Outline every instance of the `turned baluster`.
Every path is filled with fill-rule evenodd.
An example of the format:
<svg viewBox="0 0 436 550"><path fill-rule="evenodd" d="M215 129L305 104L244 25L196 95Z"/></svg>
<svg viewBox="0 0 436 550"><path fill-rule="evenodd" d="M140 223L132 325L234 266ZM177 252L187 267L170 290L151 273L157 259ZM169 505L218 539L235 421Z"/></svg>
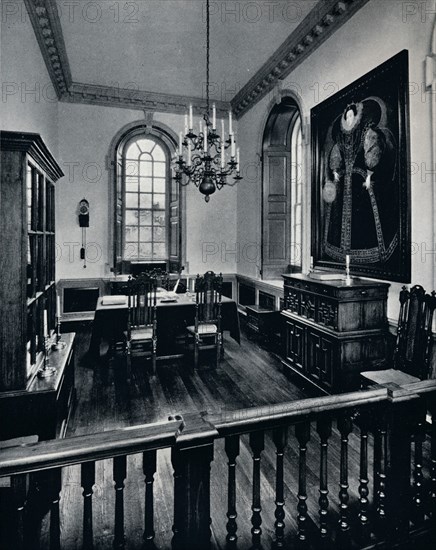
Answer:
<svg viewBox="0 0 436 550"><path fill-rule="evenodd" d="M17 475L11 476L11 487L15 513L15 522L14 529L15 527L14 547L17 550L22 550L26 547L25 542L25 526L24 522L26 498L26 474L21 474Z"/></svg>
<svg viewBox="0 0 436 550"><path fill-rule="evenodd" d="M358 515L360 528L361 530L360 535L362 539L366 539L369 535L368 522L369 522L368 513L369 502L368 498L369 494L368 463L368 435L370 423L370 419L369 412L365 410L361 410L359 418L360 432L360 463L359 486L358 490L359 494L359 513Z"/></svg>
<svg viewBox="0 0 436 550"><path fill-rule="evenodd" d="M58 468L50 471L50 488L49 486L50 494L50 550L60 550L61 547L60 542L60 505L59 507L62 478L62 470Z"/></svg>
<svg viewBox="0 0 436 550"><path fill-rule="evenodd" d="M126 456L121 456L113 458L113 474L115 493L115 517L114 540L113 548L124 548L125 543L124 532L124 483L127 471L127 461Z"/></svg>
<svg viewBox="0 0 436 550"><path fill-rule="evenodd" d="M145 477L145 511L143 539L146 547L152 547L155 536L154 525L154 498L153 493L154 475L156 472L156 450L143 452L143 473Z"/></svg>
<svg viewBox="0 0 436 550"><path fill-rule="evenodd" d="M306 502L307 498L306 487L306 458L307 444L310 439L310 422L303 422L296 425L295 432L299 445L299 478L298 501L297 509L298 515L298 539L302 544L307 542L306 524L307 522L307 506Z"/></svg>
<svg viewBox="0 0 436 550"><path fill-rule="evenodd" d="M377 520L381 522L380 526L383 530L383 525L386 519L386 471L387 449L387 427L385 414L381 412L377 420L377 424L374 439L374 497Z"/></svg>
<svg viewBox="0 0 436 550"><path fill-rule="evenodd" d="M328 461L328 440L331 435L332 429L331 419L327 418L324 418L317 421L317 429L320 439L320 485L319 492L320 496L318 501L319 505L320 529L320 536L323 541L327 539L328 535L328 509L329 505L328 494L328 471L327 467Z"/></svg>
<svg viewBox="0 0 436 550"><path fill-rule="evenodd" d="M414 435L414 491L413 498L414 510L413 519L415 523L419 523L423 521L424 517L422 488L423 478L422 468L423 466L423 457L422 446L425 439L425 426L426 407L417 407L417 422Z"/></svg>
<svg viewBox="0 0 436 550"><path fill-rule="evenodd" d="M262 531L261 526L262 522L261 513L261 498L260 475L260 468L261 454L264 448L264 433L261 431L250 433L250 446L252 451L253 461L253 482L252 505L252 511L253 513L251 519L252 527L251 531L252 535L252 548L257 549L261 548L261 537Z"/></svg>
<svg viewBox="0 0 436 550"><path fill-rule="evenodd" d="M284 507L285 503L284 496L284 451L287 444L287 439L288 431L286 426L273 430L273 438L276 448L276 495L275 502L276 506L275 515L275 535L274 548L284 548L284 533L285 525L284 521L285 515Z"/></svg>
<svg viewBox="0 0 436 550"><path fill-rule="evenodd" d="M348 437L352 430L352 422L349 414L344 412L338 419L337 424L341 439L340 466L340 489L339 493L340 509L340 513L338 537L338 542L340 547L344 547L348 546L350 525L349 524L349 512L348 505L349 497L348 490L349 486L348 481Z"/></svg>
<svg viewBox="0 0 436 550"><path fill-rule="evenodd" d="M430 508L433 520L433 522L436 517L436 405L435 400L433 395L430 406L431 416L432 416L431 435L431 455L430 478L430 502L431 508Z"/></svg>
<svg viewBox="0 0 436 550"><path fill-rule="evenodd" d="M89 550L93 548L93 528L92 505L93 486L95 483L95 462L88 462L81 465L81 485L83 489L84 506L83 511L83 548Z"/></svg>
<svg viewBox="0 0 436 550"><path fill-rule="evenodd" d="M239 454L240 446L239 435L231 436L225 438L225 449L228 459L228 508L227 515L228 521L226 525L227 533L226 540L229 548L236 548L237 540L237 524L236 520L237 516L236 505L236 459Z"/></svg>

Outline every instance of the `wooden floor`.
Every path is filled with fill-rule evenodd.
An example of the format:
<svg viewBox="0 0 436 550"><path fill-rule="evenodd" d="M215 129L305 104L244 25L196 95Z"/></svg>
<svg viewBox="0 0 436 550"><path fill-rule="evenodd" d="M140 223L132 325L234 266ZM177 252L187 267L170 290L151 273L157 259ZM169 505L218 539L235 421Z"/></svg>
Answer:
<svg viewBox="0 0 436 550"><path fill-rule="evenodd" d="M89 344L90 326L85 326L77 334L77 360L76 376L77 404L69 425L67 437L138 424L164 420L171 414L201 411L214 412L277 403L304 398L309 395L285 376L276 357L243 335L240 346L228 337L225 341L225 355L217 369L204 365L194 372L179 364L158 365L156 377L151 377L147 368L136 365L130 386L126 383L123 364L115 360L105 361L98 365L89 362L86 352ZM114 519L114 493L111 461L101 461L97 465L93 504L95 550L112 548ZM144 521L144 483L141 456L129 456L125 492L125 517L126 549L141 549ZM169 450L158 451L158 469L155 479L155 542L157 548L170 549L173 512L173 474ZM64 469L61 515L62 549L71 550L82 548L82 493L79 467ZM211 493L212 539L214 548L225 548L227 497L227 463L223 439L215 442L215 454L211 470ZM245 435L241 440L241 448L237 469L237 498L239 550L249 549L251 545L251 522L252 462L248 439ZM275 450L270 435L266 433L265 450L262 455L262 540L264 548L270 548L274 534ZM298 480L298 445L291 428L285 457L286 547L292 547L296 531ZM309 520L309 530L318 525L319 438L313 428L307 456L308 471L307 476ZM330 520L337 525L338 507L340 449L338 432L335 428L329 447L328 477L331 501ZM359 433L352 433L349 442L350 508L356 507L358 493ZM40 548L49 548L48 518L44 519ZM372 467L372 450L369 459L371 475Z"/></svg>

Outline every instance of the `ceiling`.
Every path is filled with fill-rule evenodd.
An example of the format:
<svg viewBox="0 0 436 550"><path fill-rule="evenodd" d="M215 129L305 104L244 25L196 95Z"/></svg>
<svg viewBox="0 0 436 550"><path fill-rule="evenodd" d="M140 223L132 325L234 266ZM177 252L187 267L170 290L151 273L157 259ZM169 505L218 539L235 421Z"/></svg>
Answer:
<svg viewBox="0 0 436 550"><path fill-rule="evenodd" d="M206 74L206 26L205 17L206 3L201 0L141 0L119 2L107 0L98 2L57 0L60 21L73 81L83 83L136 89L159 93L174 93L186 96L202 97ZM235 94L256 72L300 23L317 2L310 0L293 1L289 0L262 1L244 0L234 1L211 0L210 10L211 63L210 68L211 98L229 101Z"/></svg>

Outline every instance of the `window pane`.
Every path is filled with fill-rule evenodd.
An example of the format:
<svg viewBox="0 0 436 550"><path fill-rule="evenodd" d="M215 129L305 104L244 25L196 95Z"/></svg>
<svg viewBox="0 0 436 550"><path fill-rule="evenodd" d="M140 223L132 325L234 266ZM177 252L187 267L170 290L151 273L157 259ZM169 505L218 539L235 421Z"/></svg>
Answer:
<svg viewBox="0 0 436 550"><path fill-rule="evenodd" d="M153 217L154 225L155 226L165 227L165 211L158 211L156 212L155 212Z"/></svg>
<svg viewBox="0 0 436 550"><path fill-rule="evenodd" d="M154 181L154 192L157 193L165 193L165 179L157 178L155 178Z"/></svg>
<svg viewBox="0 0 436 550"><path fill-rule="evenodd" d="M165 243L155 243L154 248L154 253L153 255L154 259L164 259L166 255L166 250Z"/></svg>
<svg viewBox="0 0 436 550"><path fill-rule="evenodd" d="M126 161L125 168L125 175L128 176L133 176L138 175L138 162L130 160L131 161Z"/></svg>
<svg viewBox="0 0 436 550"><path fill-rule="evenodd" d="M150 153L150 152L153 148L155 144L155 142L151 140L147 139L138 139L136 142L141 152Z"/></svg>
<svg viewBox="0 0 436 550"><path fill-rule="evenodd" d="M141 258L151 258L152 256L152 244L150 243L141 243L139 246L139 254Z"/></svg>
<svg viewBox="0 0 436 550"><path fill-rule="evenodd" d="M138 227L134 226L126 226L125 231L125 237L127 242L138 241L139 239L139 234Z"/></svg>
<svg viewBox="0 0 436 550"><path fill-rule="evenodd" d="M125 215L125 224L128 225L136 225L138 222L138 211L136 210L126 210Z"/></svg>
<svg viewBox="0 0 436 550"><path fill-rule="evenodd" d="M140 163L139 172L141 177L152 177L152 163L147 161L141 161Z"/></svg>
<svg viewBox="0 0 436 550"><path fill-rule="evenodd" d="M125 259L133 259L138 258L138 244L136 243L128 243L127 241L125 248L124 255Z"/></svg>
<svg viewBox="0 0 436 550"><path fill-rule="evenodd" d="M152 223L152 211L150 210L140 210L139 213L139 223L142 225L151 225Z"/></svg>
<svg viewBox="0 0 436 550"><path fill-rule="evenodd" d="M126 208L137 208L138 206L138 194L126 193Z"/></svg>
<svg viewBox="0 0 436 550"><path fill-rule="evenodd" d="M166 175L166 163L156 162L154 164L154 176L157 177L164 178Z"/></svg>
<svg viewBox="0 0 436 550"><path fill-rule="evenodd" d="M152 191L152 183L153 181L151 177L149 178L141 178L140 180L141 192L146 192L151 193Z"/></svg>
<svg viewBox="0 0 436 550"><path fill-rule="evenodd" d="M138 190L138 178L135 176L127 176L126 179L126 191L131 192L137 192Z"/></svg>
<svg viewBox="0 0 436 550"><path fill-rule="evenodd" d="M161 227L155 227L153 230L153 240L156 241L163 242L165 239L165 229Z"/></svg>
<svg viewBox="0 0 436 550"><path fill-rule="evenodd" d="M163 194L154 194L153 197L153 208L156 209L164 209L165 207L165 195Z"/></svg>
<svg viewBox="0 0 436 550"><path fill-rule="evenodd" d="M126 153L126 158L129 159L136 159L139 155L141 151L139 149L136 141L133 141L128 147Z"/></svg>
<svg viewBox="0 0 436 550"><path fill-rule="evenodd" d="M141 242L152 242L152 228L150 227L141 227Z"/></svg>
<svg viewBox="0 0 436 550"><path fill-rule="evenodd" d="M156 144L156 146L152 153L153 155L154 160L157 161L165 162L166 161L165 154L163 150L160 146Z"/></svg>
<svg viewBox="0 0 436 550"><path fill-rule="evenodd" d="M140 208L142 209L144 208L151 209L152 205L152 195L150 194L141 194L140 197Z"/></svg>

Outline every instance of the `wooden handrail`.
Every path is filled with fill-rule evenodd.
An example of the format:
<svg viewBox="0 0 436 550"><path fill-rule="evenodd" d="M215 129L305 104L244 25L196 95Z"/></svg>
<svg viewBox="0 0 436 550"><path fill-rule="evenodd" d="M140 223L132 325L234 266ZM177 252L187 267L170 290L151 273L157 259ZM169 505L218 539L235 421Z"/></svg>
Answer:
<svg viewBox="0 0 436 550"><path fill-rule="evenodd" d="M264 430L284 424L306 419L321 413L336 411L383 402L388 399L388 391L385 387L368 390L299 400L279 404L242 409L216 414L206 415L205 419L214 426L221 436L225 436L246 433L251 431Z"/></svg>
<svg viewBox="0 0 436 550"><path fill-rule="evenodd" d="M50 440L21 446L6 448L0 452L0 477L31 472L83 463L89 461L93 461L173 446L176 442L178 432L183 427L183 422L176 420L131 427L93 434L62 439Z"/></svg>

